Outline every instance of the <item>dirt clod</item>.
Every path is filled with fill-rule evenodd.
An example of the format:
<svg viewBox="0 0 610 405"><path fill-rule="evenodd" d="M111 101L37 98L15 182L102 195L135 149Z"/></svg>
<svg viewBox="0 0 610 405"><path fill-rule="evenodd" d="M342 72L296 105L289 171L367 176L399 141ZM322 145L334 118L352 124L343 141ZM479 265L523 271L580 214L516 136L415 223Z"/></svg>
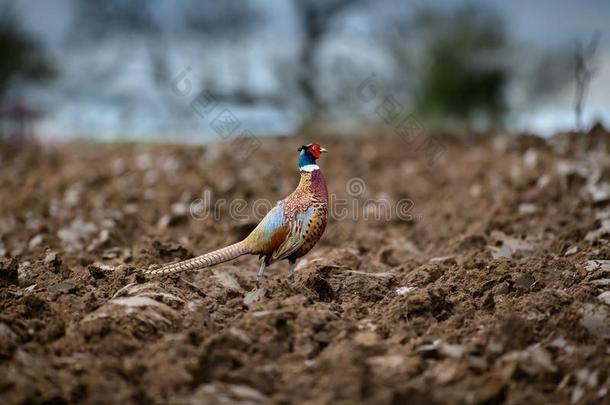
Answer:
<svg viewBox="0 0 610 405"><path fill-rule="evenodd" d="M286 261L269 266L259 290L254 289L259 258L248 255L210 269L165 277L143 277L138 270L187 258L233 243L250 231L259 219L260 207L233 218L227 202L269 200L271 204L288 194L297 182L295 146L312 140L288 138L265 140L247 162L235 159L230 143L206 147L137 145L66 145L62 148L0 149L0 391L3 404L54 403L192 403L304 404L391 403L443 404L606 403L610 390L610 255L608 183L610 134L598 127L593 135L560 134L550 139L500 135L467 140L438 135L445 156L432 165L426 153L409 148L400 137L327 139L322 143L332 152L319 160L331 193L338 198L348 197L348 216L338 217L343 208L338 205L318 246L297 263L295 279L290 280ZM375 216L370 208L376 197L392 204L407 200L406 213L395 210ZM223 200L210 215L193 209L202 199L202 190L211 190L210 205ZM345 195L354 177L366 185L363 195Z"/></svg>
<svg viewBox="0 0 610 405"><path fill-rule="evenodd" d="M8 259L4 258L0 260L0 287L6 287L12 284L16 285L18 281L18 261L14 259Z"/></svg>

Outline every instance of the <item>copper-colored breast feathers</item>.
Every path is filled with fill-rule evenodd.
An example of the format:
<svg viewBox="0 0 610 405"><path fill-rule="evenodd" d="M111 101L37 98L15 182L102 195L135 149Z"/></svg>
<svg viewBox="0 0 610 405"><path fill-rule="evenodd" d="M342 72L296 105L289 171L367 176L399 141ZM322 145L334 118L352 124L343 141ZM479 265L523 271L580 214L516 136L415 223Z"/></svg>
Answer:
<svg viewBox="0 0 610 405"><path fill-rule="evenodd" d="M328 198L325 182L320 172L317 170L313 172L302 172L300 182L295 191L275 206L265 217L248 237L246 241L254 253L269 257L270 262L290 257L295 258L303 255L313 248L324 232L328 216L327 205Z"/></svg>

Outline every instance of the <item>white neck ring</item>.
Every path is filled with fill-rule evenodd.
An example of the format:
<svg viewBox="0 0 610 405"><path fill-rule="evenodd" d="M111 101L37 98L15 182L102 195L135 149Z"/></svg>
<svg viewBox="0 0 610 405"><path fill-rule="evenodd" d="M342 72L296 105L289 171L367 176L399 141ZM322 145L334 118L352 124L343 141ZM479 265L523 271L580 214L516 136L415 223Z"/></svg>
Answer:
<svg viewBox="0 0 610 405"><path fill-rule="evenodd" d="M319 170L319 166L315 164L309 164L301 167L300 166L300 171L308 172L312 172L316 170Z"/></svg>

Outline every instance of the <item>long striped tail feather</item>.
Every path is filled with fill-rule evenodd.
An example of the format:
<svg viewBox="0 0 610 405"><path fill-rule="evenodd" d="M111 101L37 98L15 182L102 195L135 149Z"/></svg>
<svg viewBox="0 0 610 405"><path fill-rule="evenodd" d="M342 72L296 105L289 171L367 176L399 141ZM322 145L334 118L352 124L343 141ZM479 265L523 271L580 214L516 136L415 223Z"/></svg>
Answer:
<svg viewBox="0 0 610 405"><path fill-rule="evenodd" d="M148 275L167 275L192 270L199 270L218 264L229 261L246 254L251 253L251 250L244 241L242 241L223 248L207 253L197 257L175 263L165 265L159 268L147 269L143 271L143 274Z"/></svg>

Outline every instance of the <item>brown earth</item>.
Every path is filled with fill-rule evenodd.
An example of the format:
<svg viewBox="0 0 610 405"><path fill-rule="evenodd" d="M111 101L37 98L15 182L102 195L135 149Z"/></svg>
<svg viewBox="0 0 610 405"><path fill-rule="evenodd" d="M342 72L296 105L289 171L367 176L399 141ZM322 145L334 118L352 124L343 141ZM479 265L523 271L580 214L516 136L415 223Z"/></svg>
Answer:
<svg viewBox="0 0 610 405"><path fill-rule="evenodd" d="M463 140L439 135L433 148L395 137L323 139L323 145L332 152L320 161L331 192L348 203L335 200L335 214L318 246L300 261L298 279L289 282L286 262L270 266L263 290L251 293L258 265L256 257L246 257L199 272L156 279L141 277L136 269L190 257L231 243L246 235L267 205L288 194L297 182L296 149L305 139L267 139L250 155L230 143L205 147L134 145L70 145L54 148L1 146L0 153L0 397L3 404L32 403L329 403L609 403L610 373L610 137L600 126L587 135L564 134L545 140L531 136L493 136ZM211 191L211 203L227 200L206 218L200 200L204 188ZM247 208L237 213L228 203L242 198ZM375 218L374 213L389 205L388 218Z"/></svg>

